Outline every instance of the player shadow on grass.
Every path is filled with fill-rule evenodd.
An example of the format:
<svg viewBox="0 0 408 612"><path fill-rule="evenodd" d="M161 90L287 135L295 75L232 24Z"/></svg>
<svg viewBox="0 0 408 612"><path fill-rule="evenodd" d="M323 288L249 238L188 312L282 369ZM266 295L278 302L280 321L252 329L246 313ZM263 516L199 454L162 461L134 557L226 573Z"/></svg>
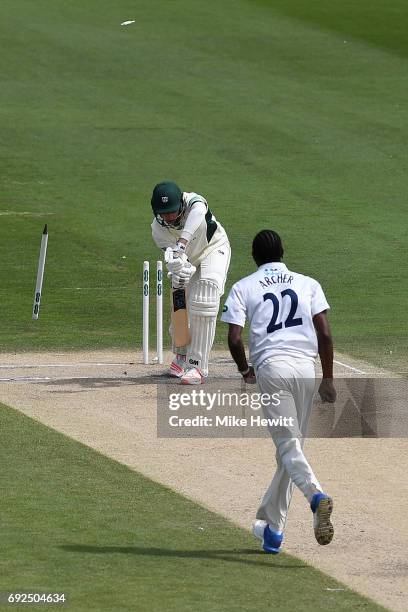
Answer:
<svg viewBox="0 0 408 612"><path fill-rule="evenodd" d="M73 544L71 545L62 545L58 547L67 552L97 554L128 554L144 556L161 557L169 557L199 559L209 559L267 567L270 565L264 562L268 560L273 560L273 566L278 568L287 569L308 569L309 566L297 559L290 561L290 557L283 555L278 556L272 555L266 555L261 549L228 549L180 550L150 547L124 546L95 546L87 545ZM264 561L240 558L241 555L247 555L262 556Z"/></svg>

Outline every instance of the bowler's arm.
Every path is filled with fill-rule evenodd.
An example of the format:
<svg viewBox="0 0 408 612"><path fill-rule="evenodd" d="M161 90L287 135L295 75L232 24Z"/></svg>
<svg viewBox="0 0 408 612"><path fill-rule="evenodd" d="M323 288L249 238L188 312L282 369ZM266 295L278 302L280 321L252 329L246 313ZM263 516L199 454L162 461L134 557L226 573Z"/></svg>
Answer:
<svg viewBox="0 0 408 612"><path fill-rule="evenodd" d="M228 345L232 356L246 383L255 383L255 374L253 368L249 366L246 358L245 349L242 339L242 327L236 324L229 323L228 340Z"/></svg>
<svg viewBox="0 0 408 612"><path fill-rule="evenodd" d="M313 321L317 336L318 344L318 351L322 366L323 378L319 388L319 393L323 402L335 402L337 394L333 382L333 342L329 322L327 316L326 311L317 314L313 317Z"/></svg>

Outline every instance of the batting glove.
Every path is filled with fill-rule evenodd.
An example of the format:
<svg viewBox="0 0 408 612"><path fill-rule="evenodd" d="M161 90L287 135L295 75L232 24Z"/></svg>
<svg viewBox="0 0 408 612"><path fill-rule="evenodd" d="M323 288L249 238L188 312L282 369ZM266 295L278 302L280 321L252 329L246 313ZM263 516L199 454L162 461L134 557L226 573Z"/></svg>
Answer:
<svg viewBox="0 0 408 612"><path fill-rule="evenodd" d="M179 273L175 274L169 273L168 276L172 280L172 284L173 288L184 288L190 281L192 277L196 271L196 267L189 262L187 262Z"/></svg>
<svg viewBox="0 0 408 612"><path fill-rule="evenodd" d="M178 275L184 266L187 262L187 257L186 253L178 249L173 250L171 247L167 247L165 254L165 259L168 271L172 274Z"/></svg>

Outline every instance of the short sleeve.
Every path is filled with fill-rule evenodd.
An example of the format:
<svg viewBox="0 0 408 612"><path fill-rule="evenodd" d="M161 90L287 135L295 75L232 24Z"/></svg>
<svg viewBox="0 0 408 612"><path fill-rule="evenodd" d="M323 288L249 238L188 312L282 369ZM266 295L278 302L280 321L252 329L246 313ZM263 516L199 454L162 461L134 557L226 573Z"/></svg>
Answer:
<svg viewBox="0 0 408 612"><path fill-rule="evenodd" d="M315 280L312 291L311 307L311 311L312 317L330 308L330 306L327 301L321 285Z"/></svg>
<svg viewBox="0 0 408 612"><path fill-rule="evenodd" d="M247 314L244 296L237 282L231 289L223 308L221 319L224 322L238 325L244 328Z"/></svg>

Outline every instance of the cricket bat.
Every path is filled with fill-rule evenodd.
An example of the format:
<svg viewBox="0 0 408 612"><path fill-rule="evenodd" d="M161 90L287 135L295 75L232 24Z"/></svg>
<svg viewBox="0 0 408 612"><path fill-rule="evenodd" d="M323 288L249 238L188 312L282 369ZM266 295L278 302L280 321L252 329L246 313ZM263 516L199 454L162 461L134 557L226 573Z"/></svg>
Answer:
<svg viewBox="0 0 408 612"><path fill-rule="evenodd" d="M171 321L173 340L175 347L177 348L186 346L190 344L191 338L188 323L188 317L186 295L184 288L172 288L171 292ZM168 262L172 257L172 250L170 247L166 249L165 256L165 261Z"/></svg>
<svg viewBox="0 0 408 612"><path fill-rule="evenodd" d="M173 333L173 339L174 343L177 348L189 345L191 340L188 322L188 314L187 309L185 289L172 289L171 295L172 301L171 321Z"/></svg>

